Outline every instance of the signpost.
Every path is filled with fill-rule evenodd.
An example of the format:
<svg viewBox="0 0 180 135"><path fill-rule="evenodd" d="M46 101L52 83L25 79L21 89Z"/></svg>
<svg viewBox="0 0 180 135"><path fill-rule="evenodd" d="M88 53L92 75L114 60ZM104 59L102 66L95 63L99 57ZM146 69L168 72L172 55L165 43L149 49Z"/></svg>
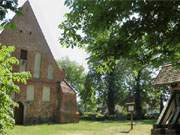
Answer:
<svg viewBox="0 0 180 135"><path fill-rule="evenodd" d="M129 113L130 111L131 117L131 131L133 128L133 114L135 109L134 105L135 107L135 103L133 102L125 104L127 105L127 109Z"/></svg>

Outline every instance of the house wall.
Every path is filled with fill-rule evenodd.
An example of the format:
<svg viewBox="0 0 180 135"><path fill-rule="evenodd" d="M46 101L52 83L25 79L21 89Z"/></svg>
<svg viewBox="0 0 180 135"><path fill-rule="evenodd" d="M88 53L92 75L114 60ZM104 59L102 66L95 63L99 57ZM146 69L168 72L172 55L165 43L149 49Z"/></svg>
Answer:
<svg viewBox="0 0 180 135"><path fill-rule="evenodd" d="M24 123L33 123L50 122L54 122L56 118L57 100L57 96L61 96L57 94L58 91L57 86L57 82L62 80L64 76L64 72L57 67L56 68L56 64L53 63L54 59L47 53L45 53L41 52L41 60L40 77L41 78L37 79L33 77L34 70L34 66L35 62L34 63L36 51L32 50L28 50L25 48L22 49L26 49L28 52L27 64L26 71L30 71L32 75L32 77L28 82L26 85L21 85L19 84L21 91L21 92L15 95L15 99L17 102L19 101L23 103L25 108L24 113ZM30 101L27 100L27 87L30 85L34 87L34 100ZM50 101L43 101L43 87L49 87L50 89ZM53 79L48 79L48 65L52 65L53 71ZM13 55L18 58L20 59L20 52L22 48L21 48L17 47L15 52ZM15 66L13 71L19 71L19 66Z"/></svg>
<svg viewBox="0 0 180 135"><path fill-rule="evenodd" d="M14 66L14 71L30 71L33 77L28 81L26 85L19 84L21 91L17 94L14 95L15 101L23 103L24 107L24 114L23 124L31 124L45 122L61 122L60 120L71 122L75 122L73 117L77 112L76 100L76 96L74 92L69 87L68 91L72 94L66 95L63 90L65 89L59 86L64 79L64 71L59 68L55 60L47 43L39 25L31 7L29 2L27 1L24 5L22 9L22 15L18 16L18 15L13 18L12 21L16 26L16 29L7 29L3 31L0 36L0 44L11 45L15 46L16 50L12 55L19 59L22 66ZM61 113L61 109L63 112L62 106L66 106L68 101L73 106L71 110L67 110L68 114L73 114L66 117ZM48 97L44 97L45 101L43 101L43 87L50 87L50 96L49 101L47 101ZM27 60L22 60L20 56L21 56L21 51L22 49L27 51ZM35 61L36 55L41 54L39 59L40 63ZM53 75L48 74L49 70ZM40 64L40 69L37 68ZM27 88L30 89L27 93ZM45 96L49 95L46 92ZM40 74L37 73L39 70Z"/></svg>
<svg viewBox="0 0 180 135"><path fill-rule="evenodd" d="M74 122L78 122L79 120L79 113L77 107L76 95L74 91L72 90L70 86L69 86L63 81L61 84L61 94L60 92L61 98L61 106L59 116L60 114L59 120L62 123Z"/></svg>

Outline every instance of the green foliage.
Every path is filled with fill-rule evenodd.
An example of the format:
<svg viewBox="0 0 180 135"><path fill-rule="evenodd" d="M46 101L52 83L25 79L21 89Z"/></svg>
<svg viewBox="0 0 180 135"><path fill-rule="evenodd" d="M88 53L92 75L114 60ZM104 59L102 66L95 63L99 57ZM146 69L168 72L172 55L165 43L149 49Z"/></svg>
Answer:
<svg viewBox="0 0 180 135"><path fill-rule="evenodd" d="M18 0L1 0L0 3L0 30L3 30L5 28L15 29L16 28L15 24L9 22L9 20L5 20L6 14L7 14L9 10L14 12L16 13L20 13L18 7Z"/></svg>
<svg viewBox="0 0 180 135"><path fill-rule="evenodd" d="M90 112L95 112L97 109L97 100L96 96L97 90L95 86L95 82L93 81L96 81L92 79L96 76L97 76L97 74L93 74L95 73L90 70L86 76L86 78L84 84L84 91L81 92L81 99L82 99L81 103L80 103L82 107L81 109L83 112L92 111Z"/></svg>
<svg viewBox="0 0 180 135"><path fill-rule="evenodd" d="M19 91L19 87L15 84L15 82L18 83L23 82L21 83L26 83L26 80L30 77L30 73L24 72L20 73L16 72L18 73L13 72L13 65L18 64L18 60L14 57L11 57L11 53L14 51L14 47L7 47L0 44L0 134L4 135L5 133L6 135L6 131L8 128L12 128L14 124L13 111L14 108L16 104L15 103L11 98L12 94ZM6 25L7 21L5 20L4 19L9 10L13 11L14 12L18 12L17 4L18 6L17 0L1 0L0 3L0 30L4 29L4 27L7 28L15 28L15 26L14 24L10 24Z"/></svg>
<svg viewBox="0 0 180 135"><path fill-rule="evenodd" d="M68 60L70 59L66 57L62 59L57 61L58 64L60 68L64 69L65 71L65 77L68 82L74 87L78 95L79 100L78 101L78 105L79 103L78 107L81 113L82 111L83 105L81 103L83 102L85 104L89 101L83 98L84 97L84 93L86 93L85 87L84 85L86 77L86 74L84 70L83 66L80 65L74 61Z"/></svg>
<svg viewBox="0 0 180 135"><path fill-rule="evenodd" d="M121 91L119 92L123 94L114 94L117 95L122 95L117 98L122 100L121 103L125 102L122 99L126 99L128 90L135 98L136 106L138 112L141 112L145 104L158 106L158 102L160 93L153 88L151 84L152 78L152 72L155 68L161 66L159 65L170 63L176 65L180 64L178 62L180 58L180 43L178 30L180 29L180 22L178 18L180 17L180 1L135 1L137 0L129 1L107 0L99 1L77 0L66 0L65 5L70 8L70 12L66 14L66 20L58 27L63 31L60 39L60 43L68 47L75 47L73 46L84 47L90 55L89 60L89 65L95 69L98 73L102 74L99 80L100 84L96 86L104 86L99 89L94 85L96 92L99 91L97 99L97 103L106 104L101 101L107 101L108 90L107 86L108 78L106 81L105 77L110 73L115 72L111 79L116 78L112 85L115 92ZM120 62L119 69L116 67L121 59L129 61L125 64L125 68L122 68L123 62ZM100 97L104 97L100 100L98 98ZM123 89L126 93L122 93ZM117 101L115 101L116 105Z"/></svg>
<svg viewBox="0 0 180 135"><path fill-rule="evenodd" d="M0 3L0 21L2 21L5 17L8 12L8 10L10 10L14 12L18 12L18 0L1 0Z"/></svg>
<svg viewBox="0 0 180 135"><path fill-rule="evenodd" d="M101 121L105 120L105 116L103 114L92 112L84 112L82 116L81 117L82 120L86 120L95 121Z"/></svg>
<svg viewBox="0 0 180 135"><path fill-rule="evenodd" d="M133 59L136 64L137 60L142 64L146 64L148 63L157 66L167 63L178 64L177 62L180 58L180 54L179 35L180 22L178 18L180 17L180 1L135 1L137 0L127 1L113 0L111 1L107 0L99 1L77 0L76 1L72 0L66 0L65 5L70 8L70 12L66 14L66 18L64 22L58 26L63 30L60 40L62 44L73 47L74 46L85 47L89 51L92 58L98 60L97 68L101 71L104 69L106 70L110 67L114 65L114 61L122 57L126 58ZM143 60L140 59L143 57Z"/></svg>
<svg viewBox="0 0 180 135"><path fill-rule="evenodd" d="M147 104L151 109L155 109L159 108L160 98L160 91L154 89L151 83L153 78L152 73L153 69L151 68L144 68L140 73L136 68L132 67L131 62L131 60L121 59L117 62L117 63L113 70L109 73L107 73L101 74L91 67L88 73L89 75L88 84L90 84L85 86L91 88L89 91L85 89L84 93L86 101L91 101L91 103L96 103L96 107L98 112L107 114L108 106L108 101L110 104L110 106L114 104L115 107L120 106L121 110L115 109L116 113L124 111L123 107L124 108L126 108L127 98L128 100L129 96L134 97L137 95L135 94L141 95L137 98L140 98L139 106L141 107L141 111L142 111L146 108ZM113 98L108 98L109 94ZM137 76L139 76L139 78L137 81ZM137 84L138 86L138 91L137 88ZM89 100L92 99L94 100Z"/></svg>
<svg viewBox="0 0 180 135"><path fill-rule="evenodd" d="M105 115L101 113L95 112L84 112L82 116L81 115L81 120L96 121L115 121L122 120L126 120L127 114L126 112L126 114L124 113L125 114L120 113L122 114L118 114L111 116L113 115Z"/></svg>
<svg viewBox="0 0 180 135"><path fill-rule="evenodd" d="M5 134L7 128L12 128L14 124L13 111L15 106L15 102L13 101L11 97L13 93L19 92L19 87L15 84L18 83L26 83L26 80L30 77L30 73L26 72L20 72L22 73L17 72L13 72L13 65L14 65L18 64L18 60L14 57L11 56L11 54L14 50L14 47L10 47L2 46L1 44L0 49L0 134Z"/></svg>
<svg viewBox="0 0 180 135"><path fill-rule="evenodd" d="M65 77L69 83L73 86L78 94L82 92L80 91L83 91L84 87L83 85L85 80L85 76L86 76L83 66L80 65L74 61L68 60L70 59L66 57L62 59L57 61L58 64L60 68L64 69L65 71Z"/></svg>

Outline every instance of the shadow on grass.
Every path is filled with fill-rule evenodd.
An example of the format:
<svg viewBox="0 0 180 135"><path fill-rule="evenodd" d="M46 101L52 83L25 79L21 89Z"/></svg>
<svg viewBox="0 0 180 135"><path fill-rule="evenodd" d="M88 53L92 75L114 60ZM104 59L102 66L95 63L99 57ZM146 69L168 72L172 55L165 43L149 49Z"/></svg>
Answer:
<svg viewBox="0 0 180 135"><path fill-rule="evenodd" d="M104 121L99 121L97 122L104 123L126 123L130 121L124 120L106 120Z"/></svg>
<svg viewBox="0 0 180 135"><path fill-rule="evenodd" d="M84 121L94 122L105 123L128 123L131 121L129 120L105 120L101 121L91 120L81 120ZM151 125L155 124L156 120L134 120L135 123L139 123L144 124Z"/></svg>
<svg viewBox="0 0 180 135"><path fill-rule="evenodd" d="M22 126L27 127L36 126L51 125L69 125L74 124L72 125L81 124L79 123L84 121L85 122L89 122L94 123L92 122L105 123L103 124L108 123L106 124L110 123L125 124L129 124L130 121L128 120L105 120L101 121L91 120L79 120L81 121L78 123L58 123L54 122L48 123L44 123L32 124L18 125L15 126ZM134 121L136 126L136 124L139 124L151 125L155 124L156 120L136 120ZM130 132L130 130L126 131L122 131L125 132Z"/></svg>
<svg viewBox="0 0 180 135"><path fill-rule="evenodd" d="M126 131L120 131L120 133L128 133L126 134L131 133L129 132L133 129L130 129Z"/></svg>

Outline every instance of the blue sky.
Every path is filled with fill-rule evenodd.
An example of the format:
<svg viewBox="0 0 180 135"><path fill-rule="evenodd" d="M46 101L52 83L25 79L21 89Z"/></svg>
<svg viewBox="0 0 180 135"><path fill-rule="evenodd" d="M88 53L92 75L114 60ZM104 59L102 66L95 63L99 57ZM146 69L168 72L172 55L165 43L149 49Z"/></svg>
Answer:
<svg viewBox="0 0 180 135"><path fill-rule="evenodd" d="M87 54L84 50L77 48L72 49L68 48L62 48L59 43L58 40L60 36L60 30L58 29L58 25L62 22L64 18L64 14L68 12L68 7L67 9L64 5L64 0L29 0L37 18L43 32L50 47L55 59L61 59L61 57L66 57L66 56L84 66L86 70L86 72L88 68L86 59L88 56ZM25 1L26 0L19 0L19 5L22 5Z"/></svg>

